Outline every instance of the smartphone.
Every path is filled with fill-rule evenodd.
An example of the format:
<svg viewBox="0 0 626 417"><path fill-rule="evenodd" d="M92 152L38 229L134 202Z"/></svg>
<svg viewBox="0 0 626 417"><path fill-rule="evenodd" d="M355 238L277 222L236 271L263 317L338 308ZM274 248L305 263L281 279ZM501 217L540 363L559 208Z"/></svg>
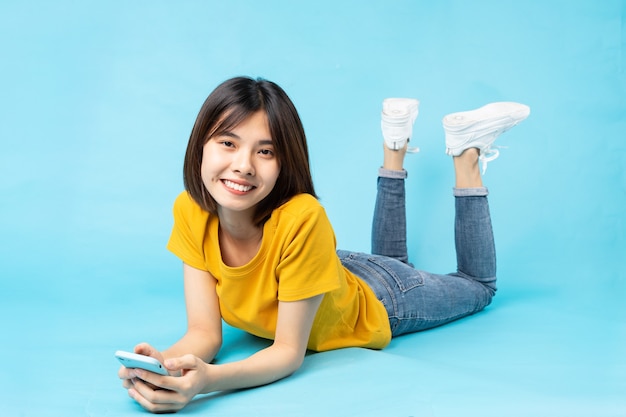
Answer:
<svg viewBox="0 0 626 417"><path fill-rule="evenodd" d="M167 376L169 374L165 367L157 360L151 357L139 354L117 350L115 353L115 357L127 368L138 368L153 372L158 374Z"/></svg>

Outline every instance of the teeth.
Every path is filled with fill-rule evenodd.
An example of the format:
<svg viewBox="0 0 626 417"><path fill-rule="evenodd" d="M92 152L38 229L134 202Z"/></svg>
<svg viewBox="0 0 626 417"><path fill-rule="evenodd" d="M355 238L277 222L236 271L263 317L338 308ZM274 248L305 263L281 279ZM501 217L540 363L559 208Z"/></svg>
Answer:
<svg viewBox="0 0 626 417"><path fill-rule="evenodd" d="M228 180L224 180L224 183L227 187L237 191L243 192L247 192L253 188L253 186L246 186L239 184L233 182Z"/></svg>

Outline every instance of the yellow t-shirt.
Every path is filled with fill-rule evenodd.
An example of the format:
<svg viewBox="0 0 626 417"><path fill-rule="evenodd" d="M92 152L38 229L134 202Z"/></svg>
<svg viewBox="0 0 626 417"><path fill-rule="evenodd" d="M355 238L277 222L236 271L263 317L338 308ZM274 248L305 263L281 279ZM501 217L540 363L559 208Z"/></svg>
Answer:
<svg viewBox="0 0 626 417"><path fill-rule="evenodd" d="M185 263L195 268L207 271L217 280L217 290L222 318L229 324L262 338L273 339L275 334L279 301L295 301L325 294L313 324L308 346L311 350L322 351L346 347L364 347L381 349L389 343L391 334L386 310L368 285L342 265L336 253L336 242L333 230L323 208L315 198L307 194L298 195L274 211L264 226L261 246L255 257L246 266L230 267L223 263L218 238L219 219L200 208L184 191L177 198L174 205L174 227L167 247Z"/></svg>

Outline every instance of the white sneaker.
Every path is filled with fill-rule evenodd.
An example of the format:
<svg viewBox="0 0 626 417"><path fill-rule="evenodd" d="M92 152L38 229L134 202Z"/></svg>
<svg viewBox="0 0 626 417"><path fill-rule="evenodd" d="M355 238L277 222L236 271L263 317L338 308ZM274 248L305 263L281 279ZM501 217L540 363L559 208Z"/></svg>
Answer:
<svg viewBox="0 0 626 417"><path fill-rule="evenodd" d="M418 114L419 101L415 99L403 98L388 98L383 101L383 106L381 116L381 127L385 143L388 148L394 150L400 150L404 148L412 136L413 125ZM407 152L418 152L419 148L409 148Z"/></svg>
<svg viewBox="0 0 626 417"><path fill-rule="evenodd" d="M483 169L483 174L486 170L487 163L497 158L500 152L496 149L491 149L491 145L499 135L515 126L528 117L531 108L523 104L512 102L495 102L471 111L453 113L443 117L443 124L445 132L446 146L446 154L453 156L461 155L467 148L478 148Z"/></svg>

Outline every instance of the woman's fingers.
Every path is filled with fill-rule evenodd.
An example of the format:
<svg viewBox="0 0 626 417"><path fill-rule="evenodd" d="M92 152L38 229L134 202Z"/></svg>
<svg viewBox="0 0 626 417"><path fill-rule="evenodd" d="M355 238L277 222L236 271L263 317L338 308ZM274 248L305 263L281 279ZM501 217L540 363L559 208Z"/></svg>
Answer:
<svg viewBox="0 0 626 417"><path fill-rule="evenodd" d="M186 405L188 401L175 391L160 389L154 389L147 383L139 379L135 379L133 382L133 387L128 390L129 396L139 403L145 409L152 412L166 412L177 411L181 409Z"/></svg>
<svg viewBox="0 0 626 417"><path fill-rule="evenodd" d="M139 403L146 410L157 413L177 411L181 409L197 394L199 381L197 371L203 361L193 355L186 355L181 357L168 359L165 363L166 368L173 373L181 373L186 376L165 376L141 369L120 369L119 374L124 386L128 391L129 396ZM136 353L147 354L161 353L153 350L148 344L139 344L136 349Z"/></svg>
<svg viewBox="0 0 626 417"><path fill-rule="evenodd" d="M175 358L171 358L165 361L164 365L168 370L173 372L197 369L198 363L199 358L190 354L188 354L181 357Z"/></svg>
<svg viewBox="0 0 626 417"><path fill-rule="evenodd" d="M144 342L141 343L135 346L134 351L135 353L147 356L151 356L152 357L156 355L160 355L160 352L154 348L149 344Z"/></svg>

